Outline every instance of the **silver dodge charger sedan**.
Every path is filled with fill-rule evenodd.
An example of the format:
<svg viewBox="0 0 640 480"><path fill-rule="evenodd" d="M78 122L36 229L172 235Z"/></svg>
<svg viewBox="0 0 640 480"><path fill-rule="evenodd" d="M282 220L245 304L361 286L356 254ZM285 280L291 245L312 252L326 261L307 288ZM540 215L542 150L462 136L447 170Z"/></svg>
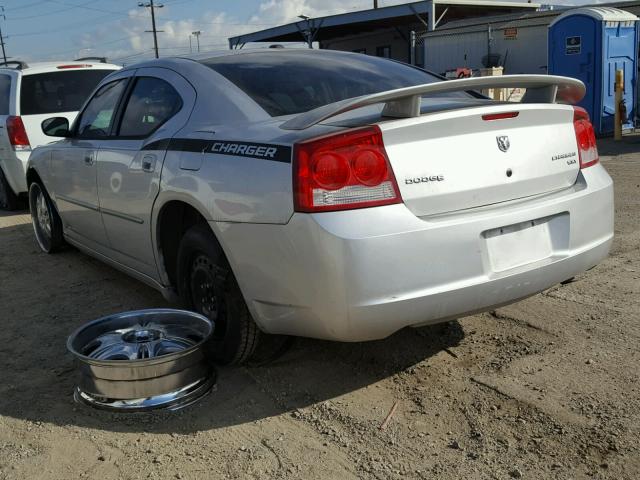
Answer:
<svg viewBox="0 0 640 480"><path fill-rule="evenodd" d="M574 79L536 74L445 81L423 70L389 60L347 52L276 49L227 51L196 58L166 58L127 67L104 78L71 126L65 118L49 118L42 123L44 133L65 138L34 150L27 169L30 204L36 238L44 252L53 252L67 242L162 291L166 297L215 320L215 350L219 362L232 363L248 360L261 340L272 334L349 341L381 339L404 327L440 322L514 302L590 269L607 255L613 239L613 182L600 162L589 114L575 105L584 95L584 84ZM497 102L475 92L483 88L525 87L526 92L520 103Z"/></svg>

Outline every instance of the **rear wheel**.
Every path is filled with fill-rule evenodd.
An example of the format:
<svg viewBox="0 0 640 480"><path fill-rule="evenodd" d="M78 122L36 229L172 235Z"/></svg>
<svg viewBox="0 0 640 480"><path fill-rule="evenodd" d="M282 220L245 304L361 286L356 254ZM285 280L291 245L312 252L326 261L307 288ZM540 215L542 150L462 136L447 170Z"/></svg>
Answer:
<svg viewBox="0 0 640 480"><path fill-rule="evenodd" d="M35 235L40 248L47 253L52 253L59 249L63 243L63 239L62 222L55 209L49 196L43 186L38 181L31 184L29 191L29 206Z"/></svg>
<svg viewBox="0 0 640 480"><path fill-rule="evenodd" d="M18 196L14 192L7 180L5 175L0 167L0 209L9 210L15 210L19 208L20 202Z"/></svg>
<svg viewBox="0 0 640 480"><path fill-rule="evenodd" d="M254 352L262 334L250 314L233 273L215 237L207 225L199 224L189 229L182 238L178 253L178 291L185 306L210 318L214 323L214 332L212 342L212 355L215 360L224 364L237 364L246 362Z"/></svg>

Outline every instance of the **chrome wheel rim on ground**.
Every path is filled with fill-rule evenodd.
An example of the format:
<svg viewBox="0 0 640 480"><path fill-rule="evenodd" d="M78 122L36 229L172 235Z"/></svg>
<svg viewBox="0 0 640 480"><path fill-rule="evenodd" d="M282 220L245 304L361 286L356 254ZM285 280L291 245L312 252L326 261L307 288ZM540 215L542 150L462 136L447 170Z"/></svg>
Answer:
<svg viewBox="0 0 640 480"><path fill-rule="evenodd" d="M212 322L204 316L188 311L168 309L153 309L127 312L104 317L89 323L76 330L68 339L67 348L76 357L80 372L79 383L75 390L74 396L77 401L102 409L122 411L145 411L155 409L166 409L175 410L193 403L209 392L215 382L215 372L207 357L207 347L214 328Z"/></svg>

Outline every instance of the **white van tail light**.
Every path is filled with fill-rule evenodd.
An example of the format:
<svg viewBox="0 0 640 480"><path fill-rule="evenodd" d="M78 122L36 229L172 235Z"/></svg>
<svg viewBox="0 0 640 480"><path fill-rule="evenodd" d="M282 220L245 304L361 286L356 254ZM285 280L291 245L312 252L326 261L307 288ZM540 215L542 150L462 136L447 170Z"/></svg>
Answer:
<svg viewBox="0 0 640 480"><path fill-rule="evenodd" d="M578 152L581 169L586 168L599 162L599 155L596 143L594 128L590 121L587 111L581 107L574 106L574 126L578 148Z"/></svg>
<svg viewBox="0 0 640 480"><path fill-rule="evenodd" d="M22 120L20 116L8 116L6 120L6 127L9 140L12 146L15 151L26 151L31 150L30 143Z"/></svg>
<svg viewBox="0 0 640 480"><path fill-rule="evenodd" d="M70 64L68 65L60 65L55 68L60 69L69 69L86 68L90 68L93 66L90 64Z"/></svg>
<svg viewBox="0 0 640 480"><path fill-rule="evenodd" d="M381 130L376 126L369 126L345 131L301 142L294 146L293 175L294 207L297 212L314 212L344 210L401 203L401 199L398 187L384 147Z"/></svg>

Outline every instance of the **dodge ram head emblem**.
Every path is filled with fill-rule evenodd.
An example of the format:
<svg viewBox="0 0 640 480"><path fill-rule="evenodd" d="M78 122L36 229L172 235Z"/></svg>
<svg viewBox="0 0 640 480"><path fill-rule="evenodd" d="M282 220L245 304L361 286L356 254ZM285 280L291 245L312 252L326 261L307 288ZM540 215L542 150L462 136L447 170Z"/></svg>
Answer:
<svg viewBox="0 0 640 480"><path fill-rule="evenodd" d="M498 146L499 149L503 152L507 152L510 147L510 142L508 136L497 136L496 139Z"/></svg>

